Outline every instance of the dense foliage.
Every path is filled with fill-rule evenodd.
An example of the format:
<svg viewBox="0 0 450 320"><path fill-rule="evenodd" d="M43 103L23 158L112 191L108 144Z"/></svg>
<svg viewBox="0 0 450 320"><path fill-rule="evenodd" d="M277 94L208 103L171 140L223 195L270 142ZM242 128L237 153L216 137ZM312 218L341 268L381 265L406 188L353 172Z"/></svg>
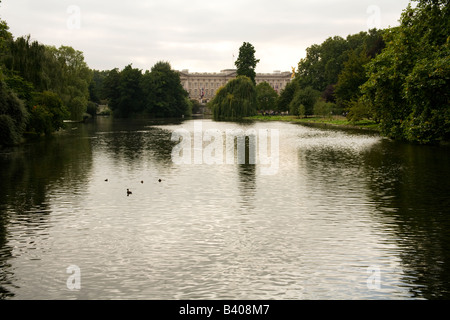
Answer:
<svg viewBox="0 0 450 320"><path fill-rule="evenodd" d="M86 64L82 53L70 47L64 46L58 48L43 45L36 41L31 41L30 36L13 39L12 36L6 41L6 47L2 60L6 81L10 85L13 90L18 91L20 97L25 100L28 107L31 107L29 98L30 96L28 91L35 92L51 91L57 94L61 99L70 112L69 117L73 120L81 120L86 110L87 104L89 100L89 93L88 88L91 81L92 75L91 71Z"/></svg>
<svg viewBox="0 0 450 320"><path fill-rule="evenodd" d="M89 87L92 77L92 72L84 61L83 54L70 47L62 46L58 48L43 45L36 41L32 41L30 36L15 38L11 34L5 21L0 21L0 119L0 145L11 145L19 143L23 138L23 134L27 132L37 134L49 134L63 127L65 119L82 120L85 114L89 100Z"/></svg>
<svg viewBox="0 0 450 320"><path fill-rule="evenodd" d="M230 81L223 87L219 89L216 95L209 104L213 112L214 119L219 120L225 119L226 120L239 119L244 117L256 115L257 109L257 93L256 88L251 79L245 76L238 76L238 77Z"/></svg>
<svg viewBox="0 0 450 320"><path fill-rule="evenodd" d="M237 77L219 90L210 105L216 119L237 119L256 114L257 110L273 110L301 116L319 115L317 116L344 115L353 122L369 117L379 123L382 133L391 138L427 144L450 140L450 11L449 0L411 0L418 4L413 8L410 4L402 13L399 26L381 30L375 29L343 37L330 37L320 44L315 44L306 49L306 57L299 61L295 77L278 95L266 82L255 86L255 69L258 62L253 45L244 41L239 51L239 56L236 61ZM49 134L63 127L63 119L82 120L88 114L96 115L98 104L107 104L116 116L125 117L140 115L159 117L179 117L190 114L195 105L181 85L179 74L166 62L159 62L145 72L128 64L123 70L115 69L105 71L91 70L84 61L83 53L67 46L56 48L31 40L30 36L14 38L5 21L0 20L0 146L21 142L24 133Z"/></svg>
<svg viewBox="0 0 450 320"><path fill-rule="evenodd" d="M383 30L371 30L348 36L346 39L337 36L328 38L320 45L314 44L306 50L306 57L300 60L294 80L281 92L278 102L278 110L287 110L296 115L308 115L312 112L317 115L334 114L345 114L349 120L356 121L366 118L379 122L382 133L391 138L426 144L432 144L450 140L450 103L449 99L450 77L450 27L449 0L412 0L418 4L413 8L410 4L404 11L401 17L399 26ZM307 90L310 97L318 97L311 110L311 103L304 103ZM319 98L317 91L321 93Z"/></svg>
<svg viewBox="0 0 450 320"><path fill-rule="evenodd" d="M21 141L24 130L25 130L28 117L28 113L23 103L11 89L9 89L4 81L0 78L0 140L1 144L10 145L19 143Z"/></svg>
<svg viewBox="0 0 450 320"><path fill-rule="evenodd" d="M237 69L237 76L245 76L251 79L254 85L255 81L256 74L255 69L260 60L255 58L255 50L253 45L245 41L239 49L239 54L238 58L235 62Z"/></svg>
<svg viewBox="0 0 450 320"><path fill-rule="evenodd" d="M332 107L334 114L340 114L347 113L351 107L353 101L358 99L362 95L359 88L367 79L366 72L364 65L381 52L385 45L383 38L383 30L372 29L367 32L361 32L357 34L349 35L345 39L339 36L331 37L327 39L320 45L314 44L306 50L306 57L300 60L294 80L296 91L308 88L321 92L321 98L327 102L335 104ZM287 96L292 96L291 101L295 94L289 92ZM286 94L282 92L282 96Z"/></svg>
<svg viewBox="0 0 450 320"><path fill-rule="evenodd" d="M296 90L292 100L289 106L289 110L290 114L300 116L306 117L312 115L313 115L313 109L315 104L320 96L320 92L316 90L311 87L307 87L305 88L300 88Z"/></svg>
<svg viewBox="0 0 450 320"><path fill-rule="evenodd" d="M144 73L140 70L128 65L122 70L114 69L109 72L102 82L103 92L105 97L109 102L109 106L115 115L122 117L128 117L133 115L144 114L157 117L178 117L191 114L192 103L188 98L188 94L181 85L179 73L173 70L168 62L157 62L152 68Z"/></svg>
<svg viewBox="0 0 450 320"><path fill-rule="evenodd" d="M385 39L387 46L385 50L367 65L368 75L368 81L362 86L363 102L369 106L374 116L380 120L382 132L389 137L421 143L436 143L440 141L450 139L450 10L449 0L420 0L414 10L410 5L403 13L401 19L401 25L386 32Z"/></svg>
<svg viewBox="0 0 450 320"><path fill-rule="evenodd" d="M143 114L156 117L180 117L184 115L190 115L193 104L181 84L178 72L174 71L167 62L157 62L151 70L144 73L130 64L121 71L115 69L107 71L91 70L84 60L83 53L68 46L55 47L43 45L37 41L32 41L30 36L14 38L5 21L0 20L0 146L21 143L24 133L31 133L36 135L49 134L64 127L64 120L80 121L90 116L96 116L99 104L107 104L116 116L125 117Z"/></svg>
<svg viewBox="0 0 450 320"><path fill-rule="evenodd" d="M256 87L257 97L258 109L264 111L272 110L276 110L277 104L278 94L276 91L269 83L265 82L260 82Z"/></svg>

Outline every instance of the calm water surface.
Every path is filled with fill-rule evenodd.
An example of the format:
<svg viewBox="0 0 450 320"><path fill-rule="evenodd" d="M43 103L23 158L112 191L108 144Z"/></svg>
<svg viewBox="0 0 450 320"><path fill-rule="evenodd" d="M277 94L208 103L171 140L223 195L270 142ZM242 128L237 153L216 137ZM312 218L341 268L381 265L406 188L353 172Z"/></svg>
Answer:
<svg viewBox="0 0 450 320"><path fill-rule="evenodd" d="M75 124L64 134L15 148L0 150L0 298L7 299L433 299L450 299L450 152L448 147L424 147L392 142L368 133L317 128L285 123L236 123L201 120L202 130L215 129L223 133L232 129L279 131L279 166L275 175L262 174L262 164L175 164L171 154L177 142L171 141L172 133L181 128L194 132L194 121L162 122L147 120L120 121L109 118L100 118L90 124ZM66 282L73 274L66 272L69 266L79 267L80 290L70 290ZM134 193L127 197L127 187Z"/></svg>

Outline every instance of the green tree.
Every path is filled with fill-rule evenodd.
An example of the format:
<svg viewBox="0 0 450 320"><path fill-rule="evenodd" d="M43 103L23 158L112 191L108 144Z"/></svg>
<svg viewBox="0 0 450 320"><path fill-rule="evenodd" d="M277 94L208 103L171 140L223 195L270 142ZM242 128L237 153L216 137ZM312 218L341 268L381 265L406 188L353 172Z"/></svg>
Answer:
<svg viewBox="0 0 450 320"><path fill-rule="evenodd" d="M347 118L350 122L354 123L361 120L369 118L372 118L372 113L370 109L367 104L366 104L360 99L356 99L358 100L352 100L348 102L347 109L348 111Z"/></svg>
<svg viewBox="0 0 450 320"><path fill-rule="evenodd" d="M170 63L161 61L155 64L151 69L151 71L144 74L142 81L143 92L146 97L145 106L147 112L158 117L180 117L189 114L191 106L188 99L188 94L181 84L179 73L172 69Z"/></svg>
<svg viewBox="0 0 450 320"><path fill-rule="evenodd" d="M258 108L261 110L275 110L277 107L277 103L278 95L276 91L271 87L269 83L265 82L261 82L256 86L257 98Z"/></svg>
<svg viewBox="0 0 450 320"><path fill-rule="evenodd" d="M360 87L362 85L367 81L365 66L370 60L370 59L365 50L352 50L347 61L344 63L344 67L342 71L339 75L337 84L335 88L335 94L338 105L347 108L350 102L356 100L361 96Z"/></svg>
<svg viewBox="0 0 450 320"><path fill-rule="evenodd" d="M119 92L120 78L120 71L116 68L107 72L107 74L103 82L102 92L104 97L107 99L109 108L112 110L116 110L119 108L120 90Z"/></svg>
<svg viewBox="0 0 450 320"><path fill-rule="evenodd" d="M143 98L144 100L143 91L141 86L142 76L142 70L134 68L130 64L121 71L117 83L114 83L115 87L111 88L117 90L114 94L115 99L114 103L110 105L111 108L114 112L114 114L120 117L127 117L142 112L143 106ZM116 76L113 72L111 76Z"/></svg>
<svg viewBox="0 0 450 320"><path fill-rule="evenodd" d="M427 144L450 139L450 103L449 99L450 75L450 8L448 0L420 0L414 9L409 5L402 15L400 26L387 31L385 35L386 48L367 65L369 79L362 87L363 101L368 104L380 121L382 132L389 137Z"/></svg>
<svg viewBox="0 0 450 320"><path fill-rule="evenodd" d="M301 87L305 88L309 86L318 91L323 92L338 83L338 78L345 67L345 63L351 56L352 51L359 53L364 50L369 57L372 58L381 51L384 46L384 42L382 36L383 30L372 29L367 32L362 32L352 35L348 35L346 39L339 36L330 37L320 44L315 44L306 49L306 57L299 61L296 75L296 79L299 83ZM328 96L327 100L330 101Z"/></svg>
<svg viewBox="0 0 450 320"><path fill-rule="evenodd" d="M25 80L20 76L15 74L13 74L4 78L4 80L8 87L12 89L17 95L19 99L23 100L23 101L28 109L31 105L32 97L34 92L36 91L32 83L29 82Z"/></svg>
<svg viewBox="0 0 450 320"><path fill-rule="evenodd" d="M6 22L0 19L0 73L2 68L2 64L4 63L5 58L8 53L9 49L7 44L12 40L12 36L10 32L9 33L9 28Z"/></svg>
<svg viewBox="0 0 450 320"><path fill-rule="evenodd" d="M58 49L51 49L60 65L61 71L61 80L56 92L59 94L64 104L68 107L72 120L81 120L86 111L89 98L89 87L92 77L92 72L89 68L84 60L83 53L68 46L62 46Z"/></svg>
<svg viewBox="0 0 450 320"><path fill-rule="evenodd" d="M45 47L36 41L30 42L30 35L26 37L20 37L15 40L11 37L7 43L8 47L3 57L3 61L7 70L9 70L8 75L18 75L28 82L32 83L35 88L39 91L45 89L45 76L43 72L43 67L45 59Z"/></svg>
<svg viewBox="0 0 450 320"><path fill-rule="evenodd" d="M60 128L64 128L64 120L69 116L69 112L58 95L55 92L45 91L40 93L36 93L33 98L33 108L31 111L31 125L35 124L36 125L33 129L38 133L42 133L49 134L60 129ZM44 119L43 123L38 123L43 119Z"/></svg>
<svg viewBox="0 0 450 320"><path fill-rule="evenodd" d="M108 71L106 71L92 70L92 80L90 84L89 85L89 91L90 101L97 103L101 103L102 100L105 100L106 96L104 94L104 82L108 74Z"/></svg>
<svg viewBox="0 0 450 320"><path fill-rule="evenodd" d="M318 91L323 92L329 84L337 84L338 76L342 69L346 57L345 52L349 49L349 45L344 38L337 36L335 37L331 37L326 40L320 45L315 44L306 49L306 57L300 60L297 70L296 77L297 81L299 81L300 86L305 88L309 86Z"/></svg>
<svg viewBox="0 0 450 320"><path fill-rule="evenodd" d="M248 43L249 42L244 42L239 50L239 54L238 58L235 62L237 69L237 76L245 76L249 78L255 84L255 80L256 74L255 69L260 60L255 58L255 50L252 44Z"/></svg>
<svg viewBox="0 0 450 320"><path fill-rule="evenodd" d="M334 103L328 102L327 102L323 99L321 98L317 100L313 107L313 114L317 116L327 117L331 117L332 113L333 115L333 110L335 107Z"/></svg>
<svg viewBox="0 0 450 320"><path fill-rule="evenodd" d="M321 94L316 90L311 87L308 87L304 89L298 89L295 93L293 98L290 104L290 114L307 117L308 116L313 115L314 107Z"/></svg>
<svg viewBox="0 0 450 320"><path fill-rule="evenodd" d="M294 80L289 82L286 86L281 92L277 102L277 107L278 111L282 112L289 111L290 109L290 104L293 98L296 91L299 88L298 81Z"/></svg>
<svg viewBox="0 0 450 320"><path fill-rule="evenodd" d="M257 111L257 94L255 86L251 80L251 79L245 76L238 76L237 78L230 80L224 87L220 87L215 97L210 101L209 106L213 113L214 119L218 120L227 119L227 120L240 119L244 117L256 115Z"/></svg>
<svg viewBox="0 0 450 320"><path fill-rule="evenodd" d="M0 146L9 145L13 145L18 143L21 141L28 119L28 113L23 103L11 89L5 84L0 73Z"/></svg>

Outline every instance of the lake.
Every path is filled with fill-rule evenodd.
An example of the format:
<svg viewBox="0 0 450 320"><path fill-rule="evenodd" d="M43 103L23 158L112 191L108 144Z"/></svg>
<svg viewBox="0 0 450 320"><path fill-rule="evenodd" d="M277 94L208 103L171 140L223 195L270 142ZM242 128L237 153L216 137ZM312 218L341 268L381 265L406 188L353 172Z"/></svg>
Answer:
<svg viewBox="0 0 450 320"><path fill-rule="evenodd" d="M100 117L85 124L70 124L67 130L54 136L0 151L0 299L255 299L298 300L309 299L450 299L450 147L421 146L391 141L368 131L344 130L278 122L216 122L208 119L171 121L138 119L126 120ZM252 133L242 144L229 135L237 132ZM242 159L241 147L247 152Z"/></svg>

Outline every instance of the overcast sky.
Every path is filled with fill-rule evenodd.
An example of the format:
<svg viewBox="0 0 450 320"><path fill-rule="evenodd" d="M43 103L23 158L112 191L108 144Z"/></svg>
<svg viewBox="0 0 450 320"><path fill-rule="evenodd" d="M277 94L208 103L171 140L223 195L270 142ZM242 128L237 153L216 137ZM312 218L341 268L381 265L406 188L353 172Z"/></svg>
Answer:
<svg viewBox="0 0 450 320"><path fill-rule="evenodd" d="M384 28L397 25L403 9L407 7L409 0L221 0L124 0L2 0L0 6L0 17L7 22L14 37L30 34L33 39L47 45L66 45L82 51L90 69L108 70L116 67L120 69L131 63L137 68L148 70L158 61L169 61L175 70L188 69L192 72L218 72L223 69L234 68L234 61L243 42L249 42L254 45L259 60L256 72L289 71L306 55L305 49L314 44L320 44L328 37L338 35L344 37L375 27Z"/></svg>

